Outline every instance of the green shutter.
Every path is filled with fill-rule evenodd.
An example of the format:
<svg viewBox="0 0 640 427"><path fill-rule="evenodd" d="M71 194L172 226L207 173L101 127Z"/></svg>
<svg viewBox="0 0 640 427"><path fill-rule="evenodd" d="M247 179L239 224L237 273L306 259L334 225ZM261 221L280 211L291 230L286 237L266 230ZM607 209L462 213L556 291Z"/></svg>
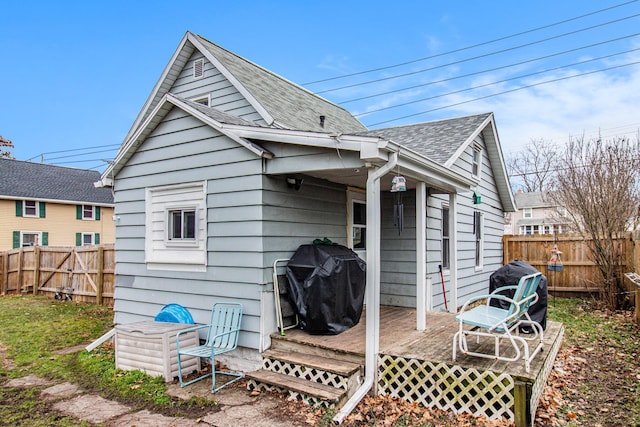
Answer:
<svg viewBox="0 0 640 427"><path fill-rule="evenodd" d="M77 205L76 208L76 219L81 220L82 218L82 205Z"/></svg>
<svg viewBox="0 0 640 427"><path fill-rule="evenodd" d="M16 206L16 216L18 217L22 217L23 215L23 202L20 200L16 200L15 204Z"/></svg>
<svg viewBox="0 0 640 427"><path fill-rule="evenodd" d="M94 244L98 245L99 243L100 245L100 235L99 233L95 233L94 238Z"/></svg>
<svg viewBox="0 0 640 427"><path fill-rule="evenodd" d="M44 218L46 217L46 213L45 202L39 202L39 216L40 218Z"/></svg>
<svg viewBox="0 0 640 427"><path fill-rule="evenodd" d="M101 212L100 210L100 206L95 206L95 220L100 220L100 216Z"/></svg>
<svg viewBox="0 0 640 427"><path fill-rule="evenodd" d="M80 233L76 233L76 246L81 246L82 244L82 234Z"/></svg>
<svg viewBox="0 0 640 427"><path fill-rule="evenodd" d="M15 249L20 247L20 231L13 231L13 248Z"/></svg>
<svg viewBox="0 0 640 427"><path fill-rule="evenodd" d="M42 232L42 240L41 245L44 246L48 246L48 232Z"/></svg>

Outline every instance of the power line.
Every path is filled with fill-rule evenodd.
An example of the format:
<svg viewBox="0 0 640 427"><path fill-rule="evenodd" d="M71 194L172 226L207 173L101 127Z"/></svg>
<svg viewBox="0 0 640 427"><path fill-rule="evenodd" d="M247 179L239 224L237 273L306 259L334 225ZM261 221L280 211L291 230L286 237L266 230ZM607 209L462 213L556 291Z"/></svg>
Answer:
<svg viewBox="0 0 640 427"><path fill-rule="evenodd" d="M640 64L640 60L636 62L634 62L593 71L582 73L572 76L568 76L536 83L488 95L443 106L436 108L415 113L408 115L371 124L367 127L371 127L412 117L425 114L431 112L449 108L497 96L518 91L529 88L546 84L570 79L611 70L625 67L633 65Z"/></svg>
<svg viewBox="0 0 640 427"><path fill-rule="evenodd" d="M55 154L73 152L80 151L93 150L91 149L102 148L111 147L116 148L120 147L120 144L107 144L109 145L104 145L87 147L71 149L62 150L46 152L41 153L33 157L26 160L26 161L30 161L36 158L41 157L47 154ZM78 156L82 155L83 154L78 154Z"/></svg>
<svg viewBox="0 0 640 427"><path fill-rule="evenodd" d="M328 78L302 84L304 86L341 79L355 76L399 67L451 54L460 52L482 46L505 40L556 26L597 14L634 3L639 0L634 0L602 9L575 17L517 33L457 49L416 59L400 63L376 68Z"/></svg>
<svg viewBox="0 0 640 427"><path fill-rule="evenodd" d="M367 85L414 75L450 66L472 61L478 59L489 57L527 47L586 31L620 22L640 16L640 14L633 15L599 24L550 37L488 53L467 58L456 61L406 73L366 81L338 87L316 92L318 94L333 92L355 87Z"/></svg>
<svg viewBox="0 0 640 427"><path fill-rule="evenodd" d="M639 48L629 50L612 54L586 60L556 67L509 78L480 85L440 94L389 106L367 111L359 114L354 114L355 117L359 117L365 115L391 109L439 98L455 94L461 93L494 85L537 75L570 67L600 60L615 56L640 50Z"/></svg>
<svg viewBox="0 0 640 427"><path fill-rule="evenodd" d="M630 35L612 39L580 47L559 52L519 62L474 72L420 84L404 88L383 92L373 94L340 102L340 105L391 94L418 88L447 82L463 78L501 70L521 65L571 53L610 43L619 41L640 35L640 33L635 33Z"/></svg>

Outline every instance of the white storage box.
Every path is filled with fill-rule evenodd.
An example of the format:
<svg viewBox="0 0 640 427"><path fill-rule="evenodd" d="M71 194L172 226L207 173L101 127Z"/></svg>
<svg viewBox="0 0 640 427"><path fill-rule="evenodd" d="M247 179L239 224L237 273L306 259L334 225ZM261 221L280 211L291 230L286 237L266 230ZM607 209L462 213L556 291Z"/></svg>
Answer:
<svg viewBox="0 0 640 427"><path fill-rule="evenodd" d="M136 322L136 323L117 325L115 329L115 346L116 368L126 370L141 370L152 376L162 375L166 382L171 382L178 374L177 357L176 334L182 330L196 325L186 324L149 321ZM183 376L195 371L200 370L200 358L187 356L181 358ZM199 341L198 332L194 331L181 337L181 348L198 345Z"/></svg>

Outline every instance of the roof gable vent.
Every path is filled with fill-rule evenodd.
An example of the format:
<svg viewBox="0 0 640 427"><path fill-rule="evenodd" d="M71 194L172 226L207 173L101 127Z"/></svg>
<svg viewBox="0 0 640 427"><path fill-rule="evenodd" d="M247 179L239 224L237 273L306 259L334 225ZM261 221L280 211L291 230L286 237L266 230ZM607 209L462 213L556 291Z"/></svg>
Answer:
<svg viewBox="0 0 640 427"><path fill-rule="evenodd" d="M194 61L193 66L193 75L194 79L198 79L203 77L204 73L204 59L199 59Z"/></svg>

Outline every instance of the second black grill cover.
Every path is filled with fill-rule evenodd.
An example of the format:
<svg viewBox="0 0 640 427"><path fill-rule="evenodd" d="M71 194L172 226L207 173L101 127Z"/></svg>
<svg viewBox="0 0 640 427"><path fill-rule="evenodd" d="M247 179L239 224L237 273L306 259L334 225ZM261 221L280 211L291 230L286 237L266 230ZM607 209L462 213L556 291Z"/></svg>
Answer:
<svg viewBox="0 0 640 427"><path fill-rule="evenodd" d="M539 271L525 261L516 259L495 271L490 277L490 293L499 287L508 286L516 286L521 277L538 272ZM547 278L543 275L536 292L538 296L538 301L529 307L528 313L532 320L540 324L543 329L546 329L546 325L548 298ZM508 309L510 304L506 301L492 300L490 305L505 309ZM503 294L511 299L514 294L514 290L509 290Z"/></svg>
<svg viewBox="0 0 640 427"><path fill-rule="evenodd" d="M366 263L353 251L347 247L335 244L318 244L316 245L301 245L287 264L286 273L290 289L289 295L299 315L301 327L311 334L324 335L338 334L356 325L360 319L363 307L366 278Z"/></svg>

